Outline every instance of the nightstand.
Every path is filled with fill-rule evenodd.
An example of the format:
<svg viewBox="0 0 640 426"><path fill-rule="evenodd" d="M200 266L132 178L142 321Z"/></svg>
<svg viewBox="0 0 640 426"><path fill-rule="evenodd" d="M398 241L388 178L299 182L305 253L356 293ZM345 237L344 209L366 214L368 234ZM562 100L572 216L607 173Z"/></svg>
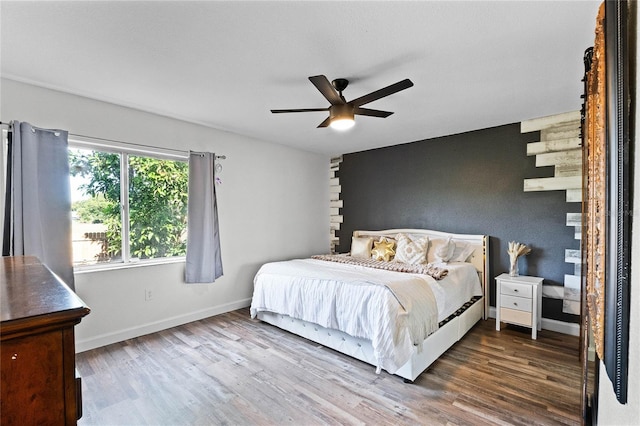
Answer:
<svg viewBox="0 0 640 426"><path fill-rule="evenodd" d="M517 276L513 277L505 272L496 278L496 330L500 330L501 321L532 328L532 339L537 339L537 330L541 330L542 292L542 288L543 278L527 276Z"/></svg>

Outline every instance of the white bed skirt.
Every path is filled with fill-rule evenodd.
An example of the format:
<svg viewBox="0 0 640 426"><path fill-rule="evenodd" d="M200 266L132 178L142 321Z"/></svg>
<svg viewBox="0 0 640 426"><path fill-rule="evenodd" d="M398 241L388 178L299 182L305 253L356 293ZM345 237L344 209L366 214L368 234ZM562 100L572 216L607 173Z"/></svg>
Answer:
<svg viewBox="0 0 640 426"><path fill-rule="evenodd" d="M400 368L395 374L407 380L412 382L449 348L459 340L483 317L484 297L482 297L462 313L449 321L432 334L423 342L421 351L416 348L411 359ZM263 311L256 314L258 319L355 358L377 367L372 346L369 340L354 337L341 331L325 328L319 325L290 317L286 315Z"/></svg>

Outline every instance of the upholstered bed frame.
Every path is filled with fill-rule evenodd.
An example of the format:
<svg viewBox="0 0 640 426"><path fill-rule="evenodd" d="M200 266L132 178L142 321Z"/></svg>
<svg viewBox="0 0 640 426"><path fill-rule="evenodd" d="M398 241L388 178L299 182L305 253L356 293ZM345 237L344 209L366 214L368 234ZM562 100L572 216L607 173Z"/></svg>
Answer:
<svg viewBox="0 0 640 426"><path fill-rule="evenodd" d="M466 243L474 247L474 251L467 261L473 264L478 272L483 291L483 295L461 313L456 315L443 325L423 342L421 350L416 349L411 359L394 374L404 378L406 382L412 382L449 348L464 336L481 318L486 319L488 311L489 260L488 251L488 237L484 235L468 235L418 229L392 229L380 231L355 231L353 237L365 237L370 236L377 239L383 236L394 238L398 233L404 233L416 237L429 236L430 240L450 237L454 241L458 243ZM296 319L285 315L268 312L259 312L256 317L263 321L350 356L375 366L376 362L370 340L354 337L337 330L325 328L316 324Z"/></svg>

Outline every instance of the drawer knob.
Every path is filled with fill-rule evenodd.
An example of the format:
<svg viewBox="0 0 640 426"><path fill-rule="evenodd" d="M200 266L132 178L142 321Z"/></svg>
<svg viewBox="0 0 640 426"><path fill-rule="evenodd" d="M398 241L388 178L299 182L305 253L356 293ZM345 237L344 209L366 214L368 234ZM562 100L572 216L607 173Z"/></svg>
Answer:
<svg viewBox="0 0 640 426"><path fill-rule="evenodd" d="M514 289L514 293L515 291L517 294L518 290L519 289Z"/></svg>
<svg viewBox="0 0 640 426"><path fill-rule="evenodd" d="M514 302L514 306L518 306L517 302Z"/></svg>

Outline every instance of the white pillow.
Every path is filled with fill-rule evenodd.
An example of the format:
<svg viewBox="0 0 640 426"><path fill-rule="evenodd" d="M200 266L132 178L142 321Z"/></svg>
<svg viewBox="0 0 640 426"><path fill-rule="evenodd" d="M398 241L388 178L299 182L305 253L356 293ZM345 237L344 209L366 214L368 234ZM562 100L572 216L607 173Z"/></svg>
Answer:
<svg viewBox="0 0 640 426"><path fill-rule="evenodd" d="M427 263L427 252L429 240L427 236L423 237L413 242L410 237L403 233L399 233L396 238L397 242L395 260L401 262L411 264L423 264Z"/></svg>
<svg viewBox="0 0 640 426"><path fill-rule="evenodd" d="M474 248L470 245L466 243L455 246L454 253L450 261L455 262L466 262L469 257L473 254Z"/></svg>
<svg viewBox="0 0 640 426"><path fill-rule="evenodd" d="M352 237L351 251L350 254L353 257L367 258L371 258L371 252L373 241L373 237Z"/></svg>
<svg viewBox="0 0 640 426"><path fill-rule="evenodd" d="M436 261L435 256L435 252L438 247L443 244L446 240L442 238L431 238L429 241L429 246L427 254L427 261L428 263L432 263Z"/></svg>
<svg viewBox="0 0 640 426"><path fill-rule="evenodd" d="M434 247L434 256L436 262L448 262L452 257L454 253L455 249L455 243L451 240L451 236L438 245Z"/></svg>

